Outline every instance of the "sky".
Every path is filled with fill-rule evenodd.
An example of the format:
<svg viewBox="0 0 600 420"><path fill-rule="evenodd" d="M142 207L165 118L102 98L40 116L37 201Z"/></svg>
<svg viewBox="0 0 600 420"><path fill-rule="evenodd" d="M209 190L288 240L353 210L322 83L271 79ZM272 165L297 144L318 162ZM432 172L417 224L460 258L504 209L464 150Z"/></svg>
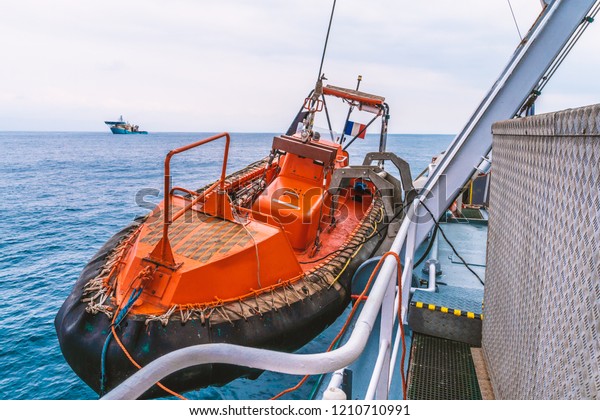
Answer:
<svg viewBox="0 0 600 420"><path fill-rule="evenodd" d="M106 131L103 121L121 116L145 130L189 132L280 132L286 130L308 92L315 86L332 2L323 0L106 0L102 1L60 0L1 0L0 13L0 131ZM330 84L355 88L357 75L363 75L361 90L386 97L391 110L390 133L458 133L503 68L520 40L507 0L427 0L338 0L323 70ZM538 100L537 111L541 113L600 102L600 85L597 80L600 68L600 23L592 24ZM540 0L510 0L521 32L525 34L541 10Z"/></svg>

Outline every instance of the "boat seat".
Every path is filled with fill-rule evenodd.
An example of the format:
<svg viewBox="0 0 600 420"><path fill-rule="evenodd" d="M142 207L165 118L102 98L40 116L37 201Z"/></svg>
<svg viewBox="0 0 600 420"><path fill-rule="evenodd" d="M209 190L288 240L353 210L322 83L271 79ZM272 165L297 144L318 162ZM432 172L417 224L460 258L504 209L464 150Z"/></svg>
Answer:
<svg viewBox="0 0 600 420"><path fill-rule="evenodd" d="M271 215L281 223L294 249L301 251L305 250L313 244L315 240L321 216L328 213L328 209L324 209L325 189L330 180L330 172L326 174L326 169L333 167L338 148L317 142L304 143L300 140L290 136L279 136L274 138L273 149L287 153L282 159L280 174L265 190L254 203L254 209L262 213Z"/></svg>
<svg viewBox="0 0 600 420"><path fill-rule="evenodd" d="M272 148L273 150L277 150L317 161L321 163L327 167L332 165L338 152L338 148L330 146L326 144L313 141L305 143L302 140L292 136L281 135L283 136L276 136L273 141Z"/></svg>

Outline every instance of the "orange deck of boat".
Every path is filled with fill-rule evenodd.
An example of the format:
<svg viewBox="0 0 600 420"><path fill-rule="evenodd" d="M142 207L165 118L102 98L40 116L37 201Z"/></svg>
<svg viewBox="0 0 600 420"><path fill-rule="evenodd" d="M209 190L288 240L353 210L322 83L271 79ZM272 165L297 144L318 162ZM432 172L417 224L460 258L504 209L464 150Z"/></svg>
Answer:
<svg viewBox="0 0 600 420"><path fill-rule="evenodd" d="M331 172L326 169L327 165L298 155L289 154L284 157L280 176L256 202L256 208L238 216L239 220L228 220L203 213L201 205L190 208L171 224L168 231L168 240L178 267L169 267L148 257L163 238L162 205L157 208L144 224L119 276L116 295L120 304L127 300L134 288L143 288L143 293L133 309L134 313L163 313L174 305L202 305L231 300L301 278L303 274L322 262L319 258L332 254L348 240L363 218L372 200L372 196L357 199L348 192L339 196L335 217L337 222L334 228L328 226L330 200L325 193L331 178ZM284 201L271 199L275 194L283 191L291 191L303 198L310 192L309 202L297 206L288 213L295 217L283 222L274 222L278 205ZM346 165L347 159L335 159L345 156L338 144L323 142L313 147L313 152L326 153L328 148L335 153L329 156L331 165ZM190 201L182 196L173 196L173 213L178 213ZM261 220L260 213L268 213L270 220ZM318 229L320 248L315 248ZM295 144L293 140L285 139L294 147L303 147ZM151 269L151 274L143 276L144 269ZM320 193L314 194L315 187Z"/></svg>

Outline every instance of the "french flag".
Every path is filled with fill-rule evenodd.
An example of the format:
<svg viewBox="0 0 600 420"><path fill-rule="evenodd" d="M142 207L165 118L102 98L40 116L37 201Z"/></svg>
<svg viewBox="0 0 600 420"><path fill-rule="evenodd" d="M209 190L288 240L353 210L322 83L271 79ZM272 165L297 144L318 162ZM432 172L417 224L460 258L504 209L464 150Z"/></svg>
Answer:
<svg viewBox="0 0 600 420"><path fill-rule="evenodd" d="M356 122L348 121L346 125L344 130L344 134L352 137L356 136L363 139L365 138L366 130L366 125L362 124Z"/></svg>

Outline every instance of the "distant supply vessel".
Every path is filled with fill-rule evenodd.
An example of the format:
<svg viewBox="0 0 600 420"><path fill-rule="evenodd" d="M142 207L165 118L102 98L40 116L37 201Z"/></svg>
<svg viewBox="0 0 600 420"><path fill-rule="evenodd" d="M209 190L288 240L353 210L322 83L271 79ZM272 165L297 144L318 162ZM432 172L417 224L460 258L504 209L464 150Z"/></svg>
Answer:
<svg viewBox="0 0 600 420"><path fill-rule="evenodd" d="M138 125L133 125L123 120L123 116L121 115L118 121L104 121L110 128L113 134L148 134L148 131L140 131Z"/></svg>

